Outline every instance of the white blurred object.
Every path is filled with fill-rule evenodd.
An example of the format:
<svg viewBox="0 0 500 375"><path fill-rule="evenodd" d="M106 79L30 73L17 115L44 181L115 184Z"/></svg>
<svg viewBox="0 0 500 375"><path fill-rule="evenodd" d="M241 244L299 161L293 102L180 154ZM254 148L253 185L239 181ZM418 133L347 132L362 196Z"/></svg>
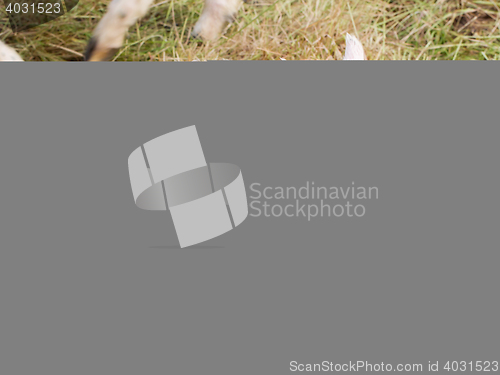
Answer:
<svg viewBox="0 0 500 375"><path fill-rule="evenodd" d="M10 47L6 46L1 40L0 43L0 61L23 61L23 59L19 56L15 50Z"/></svg>
<svg viewBox="0 0 500 375"><path fill-rule="evenodd" d="M366 55L365 55L363 47L360 41L356 38L348 33L346 35L346 48L345 55L343 60L366 60Z"/></svg>

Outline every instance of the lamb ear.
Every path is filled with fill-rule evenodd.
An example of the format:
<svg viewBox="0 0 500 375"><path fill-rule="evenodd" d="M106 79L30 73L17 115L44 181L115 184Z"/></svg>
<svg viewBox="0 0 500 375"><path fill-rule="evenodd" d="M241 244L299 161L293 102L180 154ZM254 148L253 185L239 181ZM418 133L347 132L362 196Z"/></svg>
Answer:
<svg viewBox="0 0 500 375"><path fill-rule="evenodd" d="M6 45L1 41L0 42L0 61L23 61L22 59L17 53L14 49Z"/></svg>
<svg viewBox="0 0 500 375"><path fill-rule="evenodd" d="M343 60L366 60L366 56L362 45L358 39L348 33L346 35L346 46L345 55Z"/></svg>

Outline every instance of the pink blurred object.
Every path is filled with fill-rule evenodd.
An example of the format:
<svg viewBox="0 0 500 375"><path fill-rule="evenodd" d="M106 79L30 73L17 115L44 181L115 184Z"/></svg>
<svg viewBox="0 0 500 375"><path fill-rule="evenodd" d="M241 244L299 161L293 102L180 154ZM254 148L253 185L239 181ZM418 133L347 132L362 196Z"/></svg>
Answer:
<svg viewBox="0 0 500 375"><path fill-rule="evenodd" d="M347 33L346 36L346 46L345 55L343 60L366 60L366 55L365 55L363 47L359 40L355 37Z"/></svg>

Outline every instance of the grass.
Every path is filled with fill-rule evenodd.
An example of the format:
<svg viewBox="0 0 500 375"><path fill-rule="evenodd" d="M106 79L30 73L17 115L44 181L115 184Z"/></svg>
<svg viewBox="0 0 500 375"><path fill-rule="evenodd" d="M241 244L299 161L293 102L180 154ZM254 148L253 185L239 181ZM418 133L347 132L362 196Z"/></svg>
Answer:
<svg viewBox="0 0 500 375"><path fill-rule="evenodd" d="M131 28L124 46L114 58L119 61L152 61L233 60L324 60L341 59L345 43L345 32L356 34L364 46L369 60L500 60L500 1L492 0L320 0L257 0L242 7L236 22L229 26L225 34L217 43L202 43L188 40L189 32L194 25L202 9L203 0L159 0L146 16ZM47 61L62 60L80 60L92 30L105 12L107 2L92 0L80 0L79 4L69 13L52 22L15 34L7 28L7 17L4 11L0 11L0 38L16 49L25 60Z"/></svg>

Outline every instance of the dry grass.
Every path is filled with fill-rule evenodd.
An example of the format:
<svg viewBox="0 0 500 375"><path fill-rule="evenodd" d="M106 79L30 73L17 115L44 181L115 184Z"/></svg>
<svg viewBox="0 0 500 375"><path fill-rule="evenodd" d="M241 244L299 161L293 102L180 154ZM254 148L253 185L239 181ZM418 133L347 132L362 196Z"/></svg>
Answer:
<svg viewBox="0 0 500 375"><path fill-rule="evenodd" d="M202 9L202 0L159 0L146 16L131 29L125 45L114 59L128 61L243 60L328 60L341 58L345 43L344 37L346 32L357 35L364 45L369 59L386 60L407 60L500 59L500 2L492 0L424 0L418 1L398 0L260 0L244 5L236 22L229 26L224 36L217 43L201 43L190 41L188 36ZM92 30L105 11L107 3L91 0L81 0L79 4L68 14L52 22L14 35L7 27L6 13L0 14L0 38L16 48L25 60L80 60Z"/></svg>

